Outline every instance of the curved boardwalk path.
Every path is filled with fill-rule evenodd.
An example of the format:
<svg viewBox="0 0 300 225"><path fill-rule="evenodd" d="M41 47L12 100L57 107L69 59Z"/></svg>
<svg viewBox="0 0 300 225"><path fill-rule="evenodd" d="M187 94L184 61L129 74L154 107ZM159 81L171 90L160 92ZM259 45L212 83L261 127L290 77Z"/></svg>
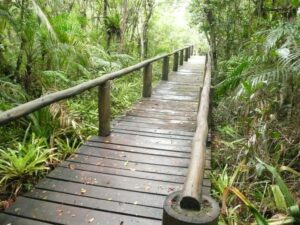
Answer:
<svg viewBox="0 0 300 225"><path fill-rule="evenodd" d="M39 182L34 190L19 198L10 208L0 215L0 225L7 225L67 224L72 225L90 224L101 225L161 225L163 203L167 195L176 190L181 190L188 168L192 137L196 128L196 119L200 87L203 80L205 58L200 56L193 56L179 68L178 72L169 73L169 81L161 81L153 91L152 98L142 99L133 106L126 114L113 122L113 131L111 135L105 138L96 136L92 138L80 148L77 153L59 166L44 179ZM204 193L210 190L210 181L204 180ZM207 154L206 168L209 168L209 152Z"/></svg>

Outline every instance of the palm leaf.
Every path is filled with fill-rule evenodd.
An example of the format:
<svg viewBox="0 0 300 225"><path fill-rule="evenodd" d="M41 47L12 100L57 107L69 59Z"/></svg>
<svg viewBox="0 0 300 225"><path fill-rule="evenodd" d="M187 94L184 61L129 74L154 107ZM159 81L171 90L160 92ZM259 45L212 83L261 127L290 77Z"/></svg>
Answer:
<svg viewBox="0 0 300 225"><path fill-rule="evenodd" d="M41 8L37 3L35 0L31 0L33 8L33 12L34 11L36 15L39 19L45 26L50 34L51 34L54 39L57 39L56 33L55 33L53 28L46 15Z"/></svg>

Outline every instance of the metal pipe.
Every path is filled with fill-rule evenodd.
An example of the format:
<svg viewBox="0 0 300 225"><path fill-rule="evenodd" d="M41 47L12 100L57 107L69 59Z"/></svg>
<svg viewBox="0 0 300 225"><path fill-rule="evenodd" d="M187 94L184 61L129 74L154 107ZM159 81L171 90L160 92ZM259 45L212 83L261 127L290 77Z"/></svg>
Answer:
<svg viewBox="0 0 300 225"><path fill-rule="evenodd" d="M187 177L184 186L182 193L182 197L180 201L180 207L184 209L195 210L199 211L201 209L202 193L202 186L204 177L205 163L205 158L206 144L208 132L208 121L207 123L209 108L209 98L211 83L211 60L208 55L206 66L204 82L201 94L201 98L198 115L197 116L197 129L193 139L192 148L192 153L191 160Z"/></svg>

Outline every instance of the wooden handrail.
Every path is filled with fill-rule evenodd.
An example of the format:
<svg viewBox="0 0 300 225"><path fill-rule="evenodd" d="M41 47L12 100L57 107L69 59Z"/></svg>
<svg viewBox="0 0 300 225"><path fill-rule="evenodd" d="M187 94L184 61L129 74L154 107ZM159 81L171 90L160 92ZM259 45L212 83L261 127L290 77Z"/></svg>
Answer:
<svg viewBox="0 0 300 225"><path fill-rule="evenodd" d="M205 165L205 158L206 146L208 131L208 125L209 99L211 84L211 61L209 55L208 56L205 71L205 75L204 82L201 94L200 104L198 113L197 118L197 127L196 132L193 139L192 146L192 154L188 174L184 186L182 193L182 197L180 201L180 207L184 209L195 210L201 210L202 192L202 186L204 177Z"/></svg>
<svg viewBox="0 0 300 225"><path fill-rule="evenodd" d="M29 114L51 104L77 95L92 88L99 86L99 111L100 109L99 116L108 116L110 108L110 104L104 101L110 100L108 94L107 96L107 91L101 89L105 88L109 91L109 85L108 81L118 78L142 68L148 67L148 75L150 72L151 66L148 66L152 63L170 56L178 54L179 51L191 48L191 46L186 47L182 48L168 54L163 54L128 67L115 72L109 73L98 78L84 82L80 84L70 88L60 91L49 94L23 104L6 111L0 113L0 125L3 125L9 122ZM98 128L105 127L105 132L99 131L99 135L100 134L104 136L109 134L109 124L103 124ZM148 92L148 97L149 95L150 88L149 79L143 79L146 80L148 86L147 90ZM109 118L103 118L98 120L107 123L109 120ZM101 109L104 103L106 108L103 110ZM164 77L166 80L167 76L165 73ZM104 98L100 97L100 95L104 95ZM176 63L178 66L178 58ZM149 76L146 77L149 78Z"/></svg>

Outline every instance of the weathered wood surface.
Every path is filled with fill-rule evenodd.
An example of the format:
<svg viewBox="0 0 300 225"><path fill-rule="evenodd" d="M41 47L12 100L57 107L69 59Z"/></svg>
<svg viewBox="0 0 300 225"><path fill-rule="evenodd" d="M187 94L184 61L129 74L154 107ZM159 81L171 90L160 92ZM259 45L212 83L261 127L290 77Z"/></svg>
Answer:
<svg viewBox="0 0 300 225"><path fill-rule="evenodd" d="M188 170L191 154L192 140L196 127L198 101L204 66L204 57L192 56L188 62L184 62L183 66L178 68L178 72L169 72L169 81L161 81L157 87L153 89L152 97L143 99L135 104L122 116L112 122L112 132L110 136L104 137L93 137L87 142L72 156L61 164L44 179L39 182L34 190L17 199L16 203L0 215L0 225L12 224L17 225L63 224L78 225L84 224L119 225L161 225L163 203L167 195L174 191L182 190ZM210 190L210 183L205 175L204 180L203 192L207 194ZM210 169L210 153L207 149L206 156L206 170Z"/></svg>

